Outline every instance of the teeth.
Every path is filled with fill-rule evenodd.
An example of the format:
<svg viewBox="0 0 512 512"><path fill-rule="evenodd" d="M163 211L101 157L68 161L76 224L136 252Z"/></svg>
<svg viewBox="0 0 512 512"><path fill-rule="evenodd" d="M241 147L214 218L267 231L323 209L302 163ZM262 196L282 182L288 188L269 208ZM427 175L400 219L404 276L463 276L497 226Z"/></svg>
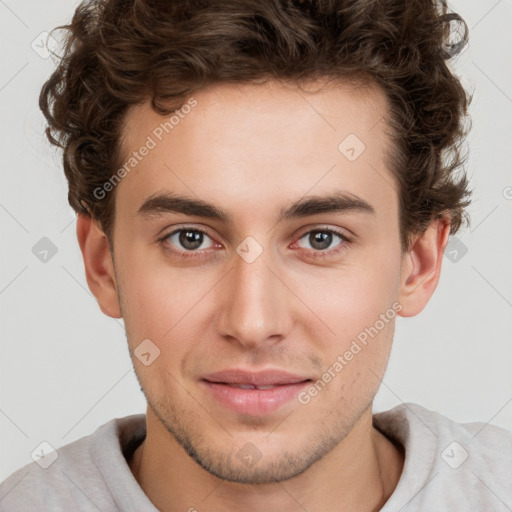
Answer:
<svg viewBox="0 0 512 512"><path fill-rule="evenodd" d="M266 389L271 389L275 387L274 385L269 385L265 386L257 386L257 389L263 390Z"/></svg>

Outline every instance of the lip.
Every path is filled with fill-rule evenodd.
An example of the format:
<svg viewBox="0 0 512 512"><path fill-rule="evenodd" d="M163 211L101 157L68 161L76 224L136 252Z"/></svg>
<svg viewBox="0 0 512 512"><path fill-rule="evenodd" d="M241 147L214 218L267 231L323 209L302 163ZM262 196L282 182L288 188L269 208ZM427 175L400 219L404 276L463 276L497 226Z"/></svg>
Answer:
<svg viewBox="0 0 512 512"><path fill-rule="evenodd" d="M269 369L257 372L252 372L240 369L229 369L202 376L202 380L206 380L210 382L232 384L242 384L258 386L277 385L295 384L306 380L310 380L310 377L301 376L277 369Z"/></svg>
<svg viewBox="0 0 512 512"><path fill-rule="evenodd" d="M239 414L254 416L259 416L273 412L277 410L296 397L303 388L310 384L311 378L293 374L280 370L273 369L256 372L251 372L239 369L231 369L218 372L203 376L200 382L214 399L221 405ZM268 389L246 389L233 387L237 385L252 386L275 386Z"/></svg>

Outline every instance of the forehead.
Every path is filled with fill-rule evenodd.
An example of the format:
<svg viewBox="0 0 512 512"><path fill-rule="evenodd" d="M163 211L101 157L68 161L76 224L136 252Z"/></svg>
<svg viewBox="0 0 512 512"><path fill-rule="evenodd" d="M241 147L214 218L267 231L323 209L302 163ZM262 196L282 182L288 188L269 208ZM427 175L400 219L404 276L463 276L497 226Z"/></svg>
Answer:
<svg viewBox="0 0 512 512"><path fill-rule="evenodd" d="M190 108L183 109L176 115L162 116L153 111L148 103L131 108L127 114L122 143L126 162L144 146L151 147L137 162L118 186L116 208L132 216L148 196L163 191L176 192L221 203L226 210L237 209L249 219L256 212L261 216L261 207L281 209L283 204L309 194L318 195L334 190L343 189L372 203L396 204L394 181L387 167L387 151L390 144L385 132L388 107L385 95L378 88L337 83L322 87L320 82L312 83L302 89L277 82L261 84L219 84L195 93Z"/></svg>

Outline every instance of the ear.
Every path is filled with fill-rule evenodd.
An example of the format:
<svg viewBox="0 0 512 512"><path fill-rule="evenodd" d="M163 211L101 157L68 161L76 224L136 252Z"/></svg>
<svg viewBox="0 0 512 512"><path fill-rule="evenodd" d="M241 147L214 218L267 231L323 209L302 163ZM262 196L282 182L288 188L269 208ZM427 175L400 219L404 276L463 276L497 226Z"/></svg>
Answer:
<svg viewBox="0 0 512 512"><path fill-rule="evenodd" d="M404 317L414 316L421 312L427 304L436 289L440 276L443 256L450 230L450 224L447 218L435 219L422 234L414 237L409 252L405 254L402 264L399 299L403 309L396 313Z"/></svg>
<svg viewBox="0 0 512 512"><path fill-rule="evenodd" d="M101 311L108 316L115 318L120 318L122 317L113 262L107 238L103 231L92 218L84 214L78 214L77 221L77 236L84 262L86 277L89 288L97 300Z"/></svg>

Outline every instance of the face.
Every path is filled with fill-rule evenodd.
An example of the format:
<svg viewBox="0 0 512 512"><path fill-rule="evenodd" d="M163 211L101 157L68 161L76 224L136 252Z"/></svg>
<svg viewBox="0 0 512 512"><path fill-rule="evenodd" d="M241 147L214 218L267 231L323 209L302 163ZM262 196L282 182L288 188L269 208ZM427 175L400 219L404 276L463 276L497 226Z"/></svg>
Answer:
<svg viewBox="0 0 512 512"><path fill-rule="evenodd" d="M288 479L302 472L334 448L368 413L387 364L392 341L402 259L398 219L398 195L385 157L391 145L385 134L386 98L378 89L331 86L310 93L274 82L263 85L219 85L194 94L196 105L183 110L167 134L160 124L169 119L158 115L146 104L129 110L123 144L127 159L138 151L137 163L117 186L114 243L114 263L120 306L137 375L152 414L201 466L220 478L249 484ZM133 355L143 349L146 365ZM202 203L194 205L178 198Z"/></svg>

